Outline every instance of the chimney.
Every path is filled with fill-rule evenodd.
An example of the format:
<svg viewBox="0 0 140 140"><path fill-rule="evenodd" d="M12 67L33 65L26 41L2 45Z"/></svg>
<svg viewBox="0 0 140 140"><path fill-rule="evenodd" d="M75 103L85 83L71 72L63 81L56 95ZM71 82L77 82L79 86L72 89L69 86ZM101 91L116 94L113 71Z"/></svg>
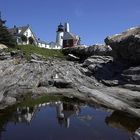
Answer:
<svg viewBox="0 0 140 140"><path fill-rule="evenodd" d="M69 23L65 23L65 27L64 25L65 29L65 32L69 32L70 31L69 27Z"/></svg>
<svg viewBox="0 0 140 140"><path fill-rule="evenodd" d="M14 33L15 35L18 34L18 26L17 28L15 24L14 27Z"/></svg>

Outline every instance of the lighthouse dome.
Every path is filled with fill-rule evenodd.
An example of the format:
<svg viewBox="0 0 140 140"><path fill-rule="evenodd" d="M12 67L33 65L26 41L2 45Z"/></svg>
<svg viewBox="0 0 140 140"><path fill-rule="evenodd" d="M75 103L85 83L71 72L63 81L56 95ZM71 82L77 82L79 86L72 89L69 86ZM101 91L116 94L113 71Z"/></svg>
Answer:
<svg viewBox="0 0 140 140"><path fill-rule="evenodd" d="M62 33L64 31L64 27L60 22L60 25L58 25L58 29L57 32L61 31Z"/></svg>

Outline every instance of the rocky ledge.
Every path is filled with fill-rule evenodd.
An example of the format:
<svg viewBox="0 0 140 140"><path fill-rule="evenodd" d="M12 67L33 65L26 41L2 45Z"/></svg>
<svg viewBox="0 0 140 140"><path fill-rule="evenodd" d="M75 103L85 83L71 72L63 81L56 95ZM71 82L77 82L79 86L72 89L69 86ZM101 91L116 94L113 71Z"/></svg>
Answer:
<svg viewBox="0 0 140 140"><path fill-rule="evenodd" d="M135 27L131 28L124 32L120 34L117 34L113 36L110 36L105 39L105 43L110 46L113 50L114 54L114 57L117 59L122 59L126 61L129 61L129 63L136 64L140 64L140 25L139 27Z"/></svg>
<svg viewBox="0 0 140 140"><path fill-rule="evenodd" d="M10 105L14 104L24 97L25 94L32 93L32 98L36 98L45 95L61 95L66 96L71 98L76 97L82 100L99 104L115 110L127 112L135 116L140 117L140 66L135 63L135 65L124 60L123 58L117 59L114 54L114 48L106 45L96 45L86 48L68 48L63 50L64 53L68 55L69 60L53 59L48 59L46 62L41 56L36 54L32 54L32 59L28 62L24 57L24 55L20 51L8 53L1 51L0 56L0 110ZM136 62L133 58L131 62ZM84 57L81 56L85 53Z"/></svg>

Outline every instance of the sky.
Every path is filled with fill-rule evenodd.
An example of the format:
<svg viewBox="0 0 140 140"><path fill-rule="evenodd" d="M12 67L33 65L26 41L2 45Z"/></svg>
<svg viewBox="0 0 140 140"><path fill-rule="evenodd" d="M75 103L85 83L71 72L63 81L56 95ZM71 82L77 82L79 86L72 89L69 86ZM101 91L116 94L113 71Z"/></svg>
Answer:
<svg viewBox="0 0 140 140"><path fill-rule="evenodd" d="M19 26L23 26L29 24L32 28L33 31L36 35L40 39L48 42L55 41L56 37L56 31L57 27L60 23L69 22L70 24L70 31L75 34L81 36L81 43L88 45L99 44L103 44L106 37L115 34L120 33L125 30L131 27L138 26L140 25L140 0L0 0L0 10L2 14L3 19L7 20L6 25L9 28L15 26L13 25Z"/></svg>

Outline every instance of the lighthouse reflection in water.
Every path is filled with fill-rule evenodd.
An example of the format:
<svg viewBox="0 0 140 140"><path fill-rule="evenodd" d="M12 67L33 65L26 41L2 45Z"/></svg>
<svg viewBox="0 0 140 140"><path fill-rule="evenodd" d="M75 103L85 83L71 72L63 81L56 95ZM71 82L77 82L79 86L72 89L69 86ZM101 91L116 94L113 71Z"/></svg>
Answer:
<svg viewBox="0 0 140 140"><path fill-rule="evenodd" d="M56 117L58 121L58 122L62 127L63 125L67 128L69 128L70 124L70 117L73 115L77 115L77 117L80 112L80 108L79 105L74 104L64 103L60 101L56 102L52 102L36 105L38 106L30 107L17 107L17 110L15 114L15 119L16 117L15 123L18 122L24 122L28 124L31 123L32 119L35 117L36 113L40 111L41 107L45 107L49 106L51 107L55 107L56 111Z"/></svg>

